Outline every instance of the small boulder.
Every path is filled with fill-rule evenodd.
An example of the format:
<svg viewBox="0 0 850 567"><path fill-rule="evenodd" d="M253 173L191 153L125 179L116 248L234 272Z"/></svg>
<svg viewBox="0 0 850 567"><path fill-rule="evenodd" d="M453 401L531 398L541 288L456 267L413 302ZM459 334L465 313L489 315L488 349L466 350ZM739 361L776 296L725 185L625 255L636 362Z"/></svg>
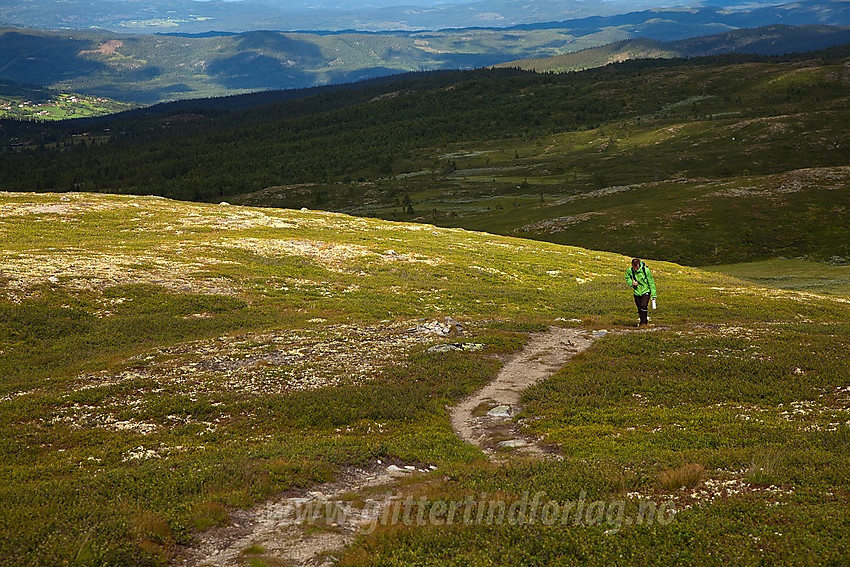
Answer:
<svg viewBox="0 0 850 567"><path fill-rule="evenodd" d="M475 351L483 349L485 345L478 343L449 343L445 344L440 344L429 347L428 352L437 353L442 353L454 351Z"/></svg>
<svg viewBox="0 0 850 567"><path fill-rule="evenodd" d="M511 409L509 405L500 405L490 409L487 413L487 415L492 417L509 418L511 415Z"/></svg>
<svg viewBox="0 0 850 567"><path fill-rule="evenodd" d="M394 476L407 476L411 472L395 465L389 465L386 470L389 475Z"/></svg>

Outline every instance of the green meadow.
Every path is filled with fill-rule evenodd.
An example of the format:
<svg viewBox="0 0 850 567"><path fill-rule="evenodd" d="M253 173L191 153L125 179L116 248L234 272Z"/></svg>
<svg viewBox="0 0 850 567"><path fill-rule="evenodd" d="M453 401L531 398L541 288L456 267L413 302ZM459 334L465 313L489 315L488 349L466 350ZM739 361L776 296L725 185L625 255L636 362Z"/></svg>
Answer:
<svg viewBox="0 0 850 567"><path fill-rule="evenodd" d="M360 537L337 558L345 565L677 564L837 564L848 555L848 455L848 297L832 287L827 294L755 285L731 276L661 261L650 261L659 289L659 310L652 312L653 330L636 334L633 302L622 278L629 258L614 253L430 225L392 222L333 213L182 203L154 197L4 193L0 197L3 296L0 300L0 452L0 563L7 565L164 565L203 530L229 524L228 514L286 491L330 480L346 467L381 461L431 464L438 470L398 489L416 498L464 500L468 495L519 502L528 491L561 502L579 500L623 501L628 518L646 498L665 505L665 522L613 526L609 523L389 525ZM527 334L554 324L609 331L552 378L527 390L519 420L560 458L495 465L452 433L446 408L494 377L501 357L521 349ZM448 316L464 325L448 339L409 332L418 323ZM486 345L476 352L429 353L430 345L461 340ZM245 565L277 564L258 549L246 550Z"/></svg>
<svg viewBox="0 0 850 567"><path fill-rule="evenodd" d="M843 258L835 257L832 263L798 259L776 259L745 263L714 266L710 269L767 287L823 294L850 295L850 267L845 262Z"/></svg>

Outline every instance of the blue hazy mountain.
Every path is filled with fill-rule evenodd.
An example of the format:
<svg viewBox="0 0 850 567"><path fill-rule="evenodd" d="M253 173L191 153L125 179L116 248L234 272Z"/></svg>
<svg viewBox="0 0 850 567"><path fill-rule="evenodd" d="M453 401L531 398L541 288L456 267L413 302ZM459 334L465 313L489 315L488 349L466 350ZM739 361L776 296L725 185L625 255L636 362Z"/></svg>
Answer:
<svg viewBox="0 0 850 567"><path fill-rule="evenodd" d="M0 7L2 22L21 24L8 16L9 11L31 16L23 27L0 29L0 80L52 88L142 104L271 89L289 89L350 82L406 72L485 67L523 59L546 58L640 37L664 42L773 25L794 26L838 26L841 33L850 23L850 1L809 0L776 6L720 7L668 7L550 21L540 14L531 21L507 27L449 28L433 31L336 32L329 17L349 4L328 7L323 20L315 9L310 11L327 30L293 34L270 30L278 20L262 19L262 14L279 14L273 0L193 2L189 0L141 2L134 0L34 0ZM821 49L822 34L803 30L795 35L793 45L782 39L769 51ZM51 5L63 8L49 15L74 28L55 31L39 29L35 8ZM515 8L520 5L506 0L430 6L433 12L503 6ZM579 12L611 8L616 4L573 1L559 4L563 10L573 5ZM226 24L236 25L235 9L250 32L225 31ZM733 52L741 45L738 38L711 52ZM526 6L552 6L550 0L528 0ZM172 34L138 34L140 30L166 29ZM401 8L363 7L372 14ZM386 19L386 26L401 26L403 21ZM106 10L73 11L86 5ZM193 9L192 19L175 8ZM303 6L287 4L290 9L308 13ZM344 28L362 28L348 19ZM322 29L319 23L304 29Z"/></svg>
<svg viewBox="0 0 850 567"><path fill-rule="evenodd" d="M21 2L2 0L0 4L0 23L11 26L56 30L98 28L117 32L146 33L178 32L199 33L215 30L237 32L265 29L284 31L307 30L356 30L360 31L425 30L471 27L509 27L520 24L561 21L596 16L607 16L658 7L684 6L689 0L637 0L631 1L617 0L603 1L581 0L487 0L438 2L434 0L379 0L368 2L321 0L317 2L278 0L197 1L193 0L32 0ZM746 5L748 10L763 3L757 0Z"/></svg>

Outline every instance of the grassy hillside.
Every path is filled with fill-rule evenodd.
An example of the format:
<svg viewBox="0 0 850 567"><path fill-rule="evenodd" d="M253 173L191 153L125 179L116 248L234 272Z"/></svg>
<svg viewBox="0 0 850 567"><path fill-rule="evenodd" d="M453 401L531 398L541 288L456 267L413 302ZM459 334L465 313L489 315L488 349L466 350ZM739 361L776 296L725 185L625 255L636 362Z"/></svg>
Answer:
<svg viewBox="0 0 850 567"><path fill-rule="evenodd" d="M815 293L828 294L850 295L850 266L846 265L841 258L834 258L832 263L815 262L799 259L794 260L781 258L764 261L715 266L713 270L769 287Z"/></svg>
<svg viewBox="0 0 850 567"><path fill-rule="evenodd" d="M847 357L850 312L847 299L756 287L719 274L662 262L651 262L660 290L655 332L605 336L559 375L526 393L528 424L565 459L495 468L452 435L445 408L492 377L500 365L494 356L519 349L527 332L555 323L613 330L634 326L634 306L621 278L629 258L610 253L474 232L317 212L181 203L154 197L1 193L0 202L2 296L0 300L0 453L0 564L162 565L199 530L227 523L227 512L293 487L305 487L333 477L343 466L381 461L431 463L440 470L399 490L418 499L500 498L519 502L526 491L542 491L556 501L623 499L629 515L644 497L680 511L652 525L612 527L610 523L383 527L348 550L343 564L531 564L543 560L606 564L615 558L651 557L655 565L684 561L723 563L836 561L847 554L848 456ZM464 326L447 339L408 331L418 323L446 317ZM486 345L480 352L431 353L429 345L460 340ZM694 463L699 474L679 489L686 463Z"/></svg>
<svg viewBox="0 0 850 567"><path fill-rule="evenodd" d="M24 120L62 120L107 115L130 109L131 105L100 97L91 97L70 93L65 93L38 87L29 87L8 82L0 81L0 118Z"/></svg>

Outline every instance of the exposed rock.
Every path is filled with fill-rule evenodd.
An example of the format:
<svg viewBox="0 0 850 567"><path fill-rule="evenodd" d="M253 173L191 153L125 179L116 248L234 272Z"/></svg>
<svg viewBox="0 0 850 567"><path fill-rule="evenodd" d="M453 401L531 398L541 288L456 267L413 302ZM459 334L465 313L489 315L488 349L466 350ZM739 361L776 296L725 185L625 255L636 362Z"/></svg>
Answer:
<svg viewBox="0 0 850 567"><path fill-rule="evenodd" d="M485 345L478 343L447 343L432 346L428 350L428 352L437 353L456 351L475 351L483 349Z"/></svg>
<svg viewBox="0 0 850 567"><path fill-rule="evenodd" d="M511 407L508 405L500 405L493 408L487 412L487 415L493 417L509 418L511 415Z"/></svg>
<svg viewBox="0 0 850 567"><path fill-rule="evenodd" d="M450 317L445 317L445 322L435 321L420 324L408 330L409 332L419 334L431 334L439 336L447 336L453 332L453 331L462 332L463 328L462 325Z"/></svg>
<svg viewBox="0 0 850 567"><path fill-rule="evenodd" d="M395 465L389 465L386 470L387 473L392 476L404 476L409 475L411 471L407 470L404 468L399 467Z"/></svg>
<svg viewBox="0 0 850 567"><path fill-rule="evenodd" d="M496 445L500 448L514 448L523 447L529 444L525 440L519 439L510 439L512 440L501 441Z"/></svg>

